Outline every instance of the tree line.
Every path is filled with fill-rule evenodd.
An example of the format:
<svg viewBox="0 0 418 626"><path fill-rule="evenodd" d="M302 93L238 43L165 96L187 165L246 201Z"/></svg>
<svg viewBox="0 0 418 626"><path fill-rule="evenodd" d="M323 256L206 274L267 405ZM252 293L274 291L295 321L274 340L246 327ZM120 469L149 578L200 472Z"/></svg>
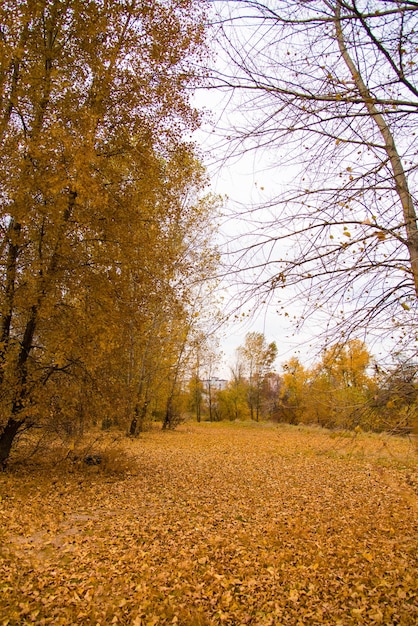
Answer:
<svg viewBox="0 0 418 626"><path fill-rule="evenodd" d="M410 433L416 423L418 386L418 364L401 361L388 368L375 362L364 343L356 338L346 342L339 342L324 350L319 361L308 367L295 357L284 363L280 374L274 370L274 362L277 355L277 348L274 342L268 344L262 334L254 332L246 336L245 344L238 349L236 363L231 369L231 377L222 389L211 386L207 381L191 378L188 391L189 411L199 420L269 420L291 424L314 424L325 428L354 430L385 431L396 433Z"/></svg>
<svg viewBox="0 0 418 626"><path fill-rule="evenodd" d="M21 2L6 0L0 7L0 466L5 466L14 444L29 430L45 434L82 432L91 423L124 423L133 434L150 411L159 415L166 426L175 419L177 388L187 355L189 341L199 324L198 312L210 287L199 288L200 281L210 273L218 255L211 243L217 201L205 195L206 175L190 137L200 120L190 101L190 92L200 79L199 64L204 53L206 20L201 4L191 1L119 2L40 0Z"/></svg>

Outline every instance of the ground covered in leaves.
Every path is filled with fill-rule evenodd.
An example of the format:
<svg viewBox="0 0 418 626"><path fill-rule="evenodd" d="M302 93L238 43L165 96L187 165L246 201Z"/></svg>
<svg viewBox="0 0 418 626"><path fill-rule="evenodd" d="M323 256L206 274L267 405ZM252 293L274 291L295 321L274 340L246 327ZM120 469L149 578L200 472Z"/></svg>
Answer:
<svg viewBox="0 0 418 626"><path fill-rule="evenodd" d="M46 462L12 466L0 478L0 625L55 624L152 626L157 624L206 625L328 624L345 626L351 624L418 625L417 451L413 441L381 435L333 433L324 430L266 424L187 424L173 432L152 431L121 443L124 462L91 467L66 460L51 467Z"/></svg>

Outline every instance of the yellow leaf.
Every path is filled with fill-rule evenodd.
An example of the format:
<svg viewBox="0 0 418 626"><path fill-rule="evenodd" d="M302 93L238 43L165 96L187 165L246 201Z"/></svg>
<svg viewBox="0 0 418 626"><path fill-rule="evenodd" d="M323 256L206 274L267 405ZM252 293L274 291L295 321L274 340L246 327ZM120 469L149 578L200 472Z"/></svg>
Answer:
<svg viewBox="0 0 418 626"><path fill-rule="evenodd" d="M375 622L380 623L383 621L383 613L376 607L374 610L374 612L370 614L371 620L372 618Z"/></svg>

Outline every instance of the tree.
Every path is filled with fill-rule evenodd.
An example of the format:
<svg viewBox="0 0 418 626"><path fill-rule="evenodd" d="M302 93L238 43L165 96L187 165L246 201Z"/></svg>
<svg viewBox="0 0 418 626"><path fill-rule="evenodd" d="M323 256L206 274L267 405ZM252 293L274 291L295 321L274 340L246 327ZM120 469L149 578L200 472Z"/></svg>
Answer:
<svg viewBox="0 0 418 626"><path fill-rule="evenodd" d="M365 416L368 412L368 406L372 393L372 384L367 372L367 368L370 362L370 355L364 343L358 340L351 340L347 342L337 343L324 351L320 362L311 369L308 384L306 388L305 410L304 421L315 423L325 427L355 428L356 426L369 427L369 423L365 420Z"/></svg>
<svg viewBox="0 0 418 626"><path fill-rule="evenodd" d="M130 433L140 432L142 424L150 413L162 419L164 428L175 426L184 411L183 387L195 350L197 339L203 342L216 313L216 300L213 294L213 281L209 280L218 261L218 255L212 240L215 231L214 220L219 200L210 195L199 198L188 197L193 190L200 192L204 180L202 167L197 163L193 163L189 174L194 183L190 188L185 188L187 195L182 202L182 209L177 217L166 225L167 231L161 251L161 257L153 270L153 275L158 274L158 284L150 289L145 282L144 303L149 302L146 312L149 320L145 330L140 326L137 338L137 358L140 365L135 367L137 393ZM210 323L206 314L208 300L211 304ZM144 315L145 311L142 307L139 311L139 324ZM178 183L184 187L185 181L181 176ZM182 175L188 174L183 164ZM148 258L152 259L151 251Z"/></svg>
<svg viewBox="0 0 418 626"><path fill-rule="evenodd" d="M236 371L232 378L227 385L226 389L221 390L217 392L217 415L219 420L226 419L232 421L241 420L245 420L250 417L248 405L248 385L241 377L236 376Z"/></svg>
<svg viewBox="0 0 418 626"><path fill-rule="evenodd" d="M306 389L309 373L299 361L296 357L292 357L289 362L282 365L284 370L280 392L279 411L279 420L292 424L296 424L303 421L306 408Z"/></svg>
<svg viewBox="0 0 418 626"><path fill-rule="evenodd" d="M324 351L322 357L321 368L326 374L328 378L333 380L337 384L349 388L363 388L367 383L368 379L367 372L367 368L370 362L370 355L364 343L357 339L335 344Z"/></svg>
<svg viewBox="0 0 418 626"><path fill-rule="evenodd" d="M375 374L374 378L375 388L372 400L370 413L374 424L377 429L391 431L395 433L408 434L417 424L418 407L417 402L418 394L417 379L418 367L416 362L406 362L402 358L391 367L386 368L375 363Z"/></svg>
<svg viewBox="0 0 418 626"><path fill-rule="evenodd" d="M383 430L383 419L373 409L376 403L376 382L368 371L371 357L364 343L358 340L349 341L337 343L324 350L320 361L309 368L303 367L297 359L293 358L282 367L284 371L281 382L278 416L282 420L293 424L300 423L315 424L328 428L336 428L353 429L359 426L366 429Z"/></svg>
<svg viewBox="0 0 418 626"><path fill-rule="evenodd" d="M183 297L176 304L179 309L179 313L173 320L173 324L167 334L170 343L176 346L175 355L165 373L165 383L168 387L167 399L163 421L163 429L175 427L183 418L184 408L187 403L185 389L192 373L192 378L199 376L200 358L200 352L213 360L214 356L209 346L212 330L211 326L218 316L214 291L214 283L209 278L214 272L214 265L217 261L217 254L215 248L208 249L206 238L193 237L193 245L188 247L187 253L188 265L190 270L189 274L181 273L181 283L178 287ZM206 209L199 212L194 232L205 233L211 232L210 228L212 213ZM213 207L212 203L208 202L209 210Z"/></svg>
<svg viewBox="0 0 418 626"><path fill-rule="evenodd" d="M201 422L202 414L202 406L204 390L204 387L197 370L196 370L189 382L189 405L191 410L195 412L196 420L199 424Z"/></svg>
<svg viewBox="0 0 418 626"><path fill-rule="evenodd" d="M194 200L206 182L192 145L184 140L185 132L195 129L198 119L188 100L189 90L197 78L195 70L204 40L204 16L193 0L132 3L43 0L24 2L4 1L0 9L0 196L1 200L0 295L0 464L5 464L17 434L34 425L40 425L61 410L71 421L83 405L86 416L91 408L119 411L115 396L137 386L135 394L141 396L136 373L144 361L148 333L155 320L154 306L166 311L173 325L169 302L185 300L187 290L180 278L191 275L190 258L185 251L192 236L189 228L198 222L199 207Z"/></svg>
<svg viewBox="0 0 418 626"><path fill-rule="evenodd" d="M277 356L277 347L275 342L267 343L263 333L251 332L246 335L244 345L238 348L238 352L241 357L247 377L248 383L248 403L250 410L251 419L259 421L262 402L262 393L263 385L269 372Z"/></svg>
<svg viewBox="0 0 418 626"><path fill-rule="evenodd" d="M219 350L219 340L217 336L213 334L211 334L204 337L201 348L203 349L203 371L205 382L204 389L209 421L213 421L215 419L219 419L219 415L217 398L219 391L213 384L213 380L222 355ZM214 317L213 310L213 299L210 313L212 318Z"/></svg>
<svg viewBox="0 0 418 626"><path fill-rule="evenodd" d="M263 382L263 387L262 391L263 403L262 412L269 420L280 421L280 398L283 381L282 380L282 376L275 372L269 372Z"/></svg>
<svg viewBox="0 0 418 626"><path fill-rule="evenodd" d="M217 70L212 72L211 88L227 92L233 117L227 128L223 148L235 157L257 148L282 179L275 186L272 180L270 197L243 215L249 222L249 236L236 252L241 267L231 269L247 282L246 298L271 299L280 311L286 311L293 296L300 304L300 322L313 313L323 322L334 341L366 328L371 339L374 331L379 340L383 332L415 351L418 280L418 234L416 216L417 178L416 142L418 97L416 54L418 43L418 4L411 0L281 0L268 2L244 1L216 3L221 52Z"/></svg>

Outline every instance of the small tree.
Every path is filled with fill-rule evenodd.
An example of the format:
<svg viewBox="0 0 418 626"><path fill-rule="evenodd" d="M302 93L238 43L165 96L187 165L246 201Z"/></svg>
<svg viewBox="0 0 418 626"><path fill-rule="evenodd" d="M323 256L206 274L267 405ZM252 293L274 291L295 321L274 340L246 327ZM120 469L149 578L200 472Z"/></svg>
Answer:
<svg viewBox="0 0 418 626"><path fill-rule="evenodd" d="M279 409L279 419L290 424L296 424L302 421L305 414L306 396L306 386L308 377L308 373L296 357L293 358L282 366L284 371L282 379L283 383L280 390Z"/></svg>
<svg viewBox="0 0 418 626"><path fill-rule="evenodd" d="M351 429L357 426L368 428L376 428L376 422L371 415L372 399L375 393L375 384L367 370L371 356L362 341L352 340L347 343L337 343L323 352L321 361L310 368L304 368L297 359L293 358L284 367L280 400L280 409L283 420L292 423L310 423L329 428L344 428Z"/></svg>

